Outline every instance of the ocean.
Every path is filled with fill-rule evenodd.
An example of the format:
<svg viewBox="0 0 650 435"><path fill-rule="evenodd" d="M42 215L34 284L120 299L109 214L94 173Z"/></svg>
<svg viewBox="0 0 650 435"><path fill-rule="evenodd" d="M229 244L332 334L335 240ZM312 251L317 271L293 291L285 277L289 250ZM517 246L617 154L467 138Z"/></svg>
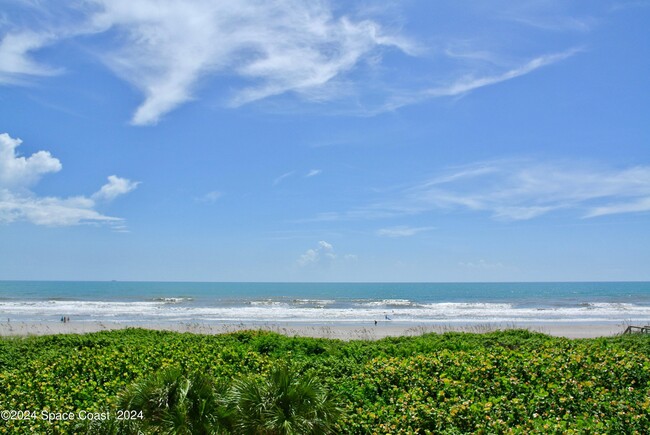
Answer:
<svg viewBox="0 0 650 435"><path fill-rule="evenodd" d="M132 324L189 322L194 323L267 323L366 324L378 320L415 324L567 322L611 322L650 323L650 282L565 282L543 283L213 283L183 282L122 282L0 281L0 321L58 322L63 315L79 322L118 322Z"/></svg>

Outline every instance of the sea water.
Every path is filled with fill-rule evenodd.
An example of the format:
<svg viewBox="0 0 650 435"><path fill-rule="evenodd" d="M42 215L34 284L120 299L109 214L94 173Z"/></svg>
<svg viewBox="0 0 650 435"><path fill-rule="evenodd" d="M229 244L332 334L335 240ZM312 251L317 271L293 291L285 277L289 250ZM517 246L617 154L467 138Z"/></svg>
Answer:
<svg viewBox="0 0 650 435"><path fill-rule="evenodd" d="M557 322L611 322L650 323L650 282L564 282L542 283L212 283L182 282L89 282L0 281L0 321L55 322L66 316L75 321L116 322L135 324L188 322L197 323L228 323L275 322L363 324L377 320L419 324Z"/></svg>

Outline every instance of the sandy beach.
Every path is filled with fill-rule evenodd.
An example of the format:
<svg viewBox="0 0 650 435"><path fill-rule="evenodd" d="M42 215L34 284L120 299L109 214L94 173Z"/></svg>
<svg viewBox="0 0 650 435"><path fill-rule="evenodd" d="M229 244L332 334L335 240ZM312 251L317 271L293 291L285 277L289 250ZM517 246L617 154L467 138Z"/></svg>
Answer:
<svg viewBox="0 0 650 435"><path fill-rule="evenodd" d="M298 336L350 340L359 339L372 340L392 336L414 336L426 333L464 332L469 333L481 333L509 329L525 329L554 336L570 338L593 338L621 334L628 324L623 323L531 323L509 324L432 324L419 325L389 322L380 322L376 325L372 324L323 324L267 323L212 324L202 323L158 323L134 324L103 322L31 322L5 321L0 324L0 336L25 336L63 334L80 334L137 327L149 329L202 334L219 334L245 330L267 330L290 336Z"/></svg>

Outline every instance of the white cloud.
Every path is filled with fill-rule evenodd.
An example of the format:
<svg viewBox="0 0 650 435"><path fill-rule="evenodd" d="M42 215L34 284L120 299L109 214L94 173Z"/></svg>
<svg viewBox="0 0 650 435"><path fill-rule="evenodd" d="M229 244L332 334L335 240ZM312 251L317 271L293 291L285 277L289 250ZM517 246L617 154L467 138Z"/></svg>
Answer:
<svg viewBox="0 0 650 435"><path fill-rule="evenodd" d="M410 237L422 232L431 231L434 227L420 227L398 226L395 227L385 228L377 231L377 235L387 237L395 238L406 237Z"/></svg>
<svg viewBox="0 0 650 435"><path fill-rule="evenodd" d="M39 64L30 57L30 53L47 45L55 40L52 35L28 31L11 33L5 35L0 41L0 84L21 84L23 81L22 77L26 75L45 76L57 74L61 70Z"/></svg>
<svg viewBox="0 0 650 435"><path fill-rule="evenodd" d="M648 196L642 197L637 200L621 203L611 204L595 207L588 211L585 217L588 218L607 215L611 214L630 213L650 211L650 193Z"/></svg>
<svg viewBox="0 0 650 435"><path fill-rule="evenodd" d="M102 223L121 222L122 219L103 215L92 208L96 207L94 201L86 197L59 198L55 197L38 197L34 195L16 195L6 189L0 189L0 223L10 223L18 221L27 221L36 225L53 226L70 226L85 223Z"/></svg>
<svg viewBox="0 0 650 435"><path fill-rule="evenodd" d="M440 50L446 59L427 58L426 52L436 51L434 47L424 49L398 32L379 22L380 13L371 19L361 17L363 8L358 6L346 15L330 1L277 0L273 1L243 0L232 2L209 0L170 0L163 2L156 0L81 0L68 6L37 1L30 6L41 15L31 26L12 22L0 43L0 84L17 84L32 76L52 75L62 71L37 62L39 50L68 39L91 35L103 37L83 39L84 49L99 56L113 72L139 90L145 97L130 120L136 125L154 125L166 114L183 104L194 99L210 77L217 77L231 93L227 104L234 107L271 97L289 93L303 100L319 102L338 100L356 114L371 115L433 98L462 95L474 90L516 78L571 56L576 50L528 57L529 61L513 60L495 69L494 58L513 59L508 55L496 55L478 44L463 50ZM417 59L414 63L395 69L382 67L382 56L389 49ZM427 78L404 74L402 70L422 71L424 66ZM438 35L444 45L454 42L450 35ZM517 20L526 20L531 13L517 14ZM445 83L437 87L425 83Z"/></svg>
<svg viewBox="0 0 650 435"><path fill-rule="evenodd" d="M61 163L48 152L40 151L26 158L18 155L15 149L23 142L19 139L11 138L6 132L0 135L0 223L10 223L20 221L27 221L36 225L55 226L68 226L86 223L105 223L116 226L119 232L124 230L122 219L103 215L95 209L97 199L110 200L135 189L139 183L111 175L108 182L92 197L78 196L68 198L48 197L39 197L27 188L38 182L44 174L57 172L62 169Z"/></svg>
<svg viewBox="0 0 650 435"><path fill-rule="evenodd" d="M337 255L334 251L333 245L325 241L319 241L317 247L312 249L308 249L305 253L300 256L297 262L299 266L303 267L321 264L330 264L337 259Z"/></svg>
<svg viewBox="0 0 650 435"><path fill-rule="evenodd" d="M273 186L276 186L283 182L286 179L295 175L297 171L293 170L285 173L281 175L274 179L273 184ZM323 171L319 169L312 169L304 175L305 178L309 178L320 175Z"/></svg>
<svg viewBox="0 0 650 435"><path fill-rule="evenodd" d="M458 208L490 212L494 218L505 220L528 220L557 210L574 210L584 217L593 217L608 214L647 211L650 207L650 166L640 166L623 169L597 168L575 162L549 163L526 161L503 160L478 164L471 168L464 168L446 177L448 181L423 183L404 192L407 200L426 209L433 208L451 209ZM462 173L467 175L461 178L455 176Z"/></svg>
<svg viewBox="0 0 650 435"><path fill-rule="evenodd" d="M537 57L520 66L495 76L475 77L470 76L462 78L448 85L442 87L430 89L426 91L427 95L432 97L447 96L456 96L473 90L479 88L495 84L518 77L525 75L538 69L565 59L575 54L578 50L572 49L564 52Z"/></svg>
<svg viewBox="0 0 650 435"><path fill-rule="evenodd" d="M319 249L321 249L327 252L332 252L333 250L333 246L329 243L325 241L319 241Z"/></svg>
<svg viewBox="0 0 650 435"><path fill-rule="evenodd" d="M560 31L569 31L588 32L593 27L595 23L593 19L580 19L572 17L560 17L562 18L555 17L551 19L522 17L520 18L516 17L512 17L513 20L525 25L535 27L543 30Z"/></svg>
<svg viewBox="0 0 650 435"><path fill-rule="evenodd" d="M311 169L306 175L307 178L319 175L322 173L322 170L318 169Z"/></svg>
<svg viewBox="0 0 650 435"><path fill-rule="evenodd" d="M137 125L156 124L162 116L193 97L201 78L216 73L231 74L249 82L233 96L231 104L238 105L290 91L303 92L306 96L312 90L325 84L340 74L353 68L358 61L376 47L405 45L405 41L383 34L379 25L369 21L355 22L345 17L334 17L327 2L304 2L296 0L220 2L208 0L185 1L127 0L86 0L73 5L48 7L47 3L31 5L31 12L42 14L32 29L12 26L0 42L0 84L20 84L25 77L50 75L59 71L33 61L33 54L44 47L72 37L111 31L115 37L113 49L106 50L105 46L97 51L111 69L142 92L145 99L133 115L132 122Z"/></svg>
<svg viewBox="0 0 650 435"><path fill-rule="evenodd" d="M563 211L585 218L616 214L645 212L650 211L650 166L638 166L619 169L599 167L578 162L537 162L526 160L499 160L477 163L449 170L425 181L397 191L381 201L341 213L332 212L319 215L316 220L344 220L392 218L435 211L454 212L464 211L489 213L493 219L506 221L529 220L549 213ZM379 235L390 236L409 236L413 229L396 227L380 230Z"/></svg>
<svg viewBox="0 0 650 435"><path fill-rule="evenodd" d="M92 195L93 200L101 200L110 201L121 195L128 193L135 189L141 183L131 181L127 179L118 177L114 175L110 175L108 178L108 182L100 188L101 189Z"/></svg>
<svg viewBox="0 0 650 435"><path fill-rule="evenodd" d="M273 184L273 186L275 186L279 184L285 179L293 175L294 175L295 171L290 171L288 172L287 172L274 179Z"/></svg>
<svg viewBox="0 0 650 435"><path fill-rule="evenodd" d="M319 261L320 257L319 252L315 249L309 249L303 254L302 254L298 260L298 264L303 267L309 265L309 264L313 264Z"/></svg>
<svg viewBox="0 0 650 435"><path fill-rule="evenodd" d="M26 158L21 156L16 153L16 148L20 146L22 142L19 138L12 138L5 132L0 135L0 187L28 187L36 183L44 174L57 172L61 170L62 166L59 160L51 156L50 152L44 151L39 151Z"/></svg>
<svg viewBox="0 0 650 435"><path fill-rule="evenodd" d="M123 0L97 0L102 10L92 17L97 28L114 29L123 36L123 45L105 57L107 64L119 75L142 91L145 99L133 116L132 122L137 125L155 124L165 114L194 97L201 78L216 73L232 74L250 83L234 93L231 105L236 106L291 91L308 98L317 89L323 87L342 74L351 70L365 57L378 47L391 46L410 52L406 39L386 34L378 23L370 21L354 21L347 17L335 17L327 2L305 2L296 0L219 2L205 0L192 2L143 0L138 2ZM319 99L325 95L319 92Z"/></svg>
<svg viewBox="0 0 650 435"><path fill-rule="evenodd" d="M425 100L433 98L459 96L480 88L493 85L513 79L530 73L540 68L557 62L572 56L580 50L575 48L563 52L545 55L534 58L526 63L496 75L488 75L478 76L475 74L465 76L439 87L420 90L414 93L399 95L393 98L387 103L374 111L374 113L395 110L404 106L418 103ZM461 57L451 52L450 57ZM485 53L480 54L489 59L489 55ZM489 63L492 62L490 58Z"/></svg>
<svg viewBox="0 0 650 435"><path fill-rule="evenodd" d="M579 12L572 7L571 3L565 2L508 2L506 7L497 13L496 18L502 21L517 23L517 24L545 31L558 32L577 32L584 33L589 31L600 21L592 15L588 15L583 12ZM594 5L595 7L589 9L589 14L600 12L605 12L605 8Z"/></svg>

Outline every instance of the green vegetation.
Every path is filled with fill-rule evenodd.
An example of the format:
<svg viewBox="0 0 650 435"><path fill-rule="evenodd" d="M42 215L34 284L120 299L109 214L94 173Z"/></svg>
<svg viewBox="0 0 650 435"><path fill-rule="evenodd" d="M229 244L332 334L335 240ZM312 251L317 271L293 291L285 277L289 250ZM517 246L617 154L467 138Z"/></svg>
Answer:
<svg viewBox="0 0 650 435"><path fill-rule="evenodd" d="M524 331L508 331L483 334L446 333L368 341L350 341L286 337L273 333L256 331L210 336L133 329L84 335L66 335L0 340L0 408L19 412L16 419L0 422L0 433L74 433L84 428L91 433L125 433L142 427L146 433L320 433L330 430L335 433L650 433L650 335L642 335L583 340L567 340ZM132 421L100 420L109 411L114 418L118 410L143 411ZM96 420L78 421L81 410ZM73 412L75 421L55 419Z"/></svg>
<svg viewBox="0 0 650 435"><path fill-rule="evenodd" d="M251 376L235 381L227 400L234 411L229 415L235 433L279 435L284 434L332 434L341 411L322 383L313 374L302 377L285 365L280 365L273 368L267 377L260 379Z"/></svg>
<svg viewBox="0 0 650 435"><path fill-rule="evenodd" d="M74 428L75 433L94 434L135 434L146 433L187 435L238 434L280 435L303 434L321 435L333 433L341 411L319 380L312 376L299 376L285 364L273 368L267 377L247 376L236 380L229 386L223 383L216 385L211 378L201 374L188 375L176 368L167 368L156 374L134 383L118 396L118 409L125 410L128 419L114 418L96 421L78 421Z"/></svg>
<svg viewBox="0 0 650 435"><path fill-rule="evenodd" d="M105 420L91 421L79 421L75 427L75 431L90 434L119 434L157 433L192 435L207 435L215 433L227 433L227 412L220 394L225 390L216 386L212 378L198 373L186 375L177 368L167 368L153 375L136 382L127 387L118 397L117 409L125 411L124 415Z"/></svg>

